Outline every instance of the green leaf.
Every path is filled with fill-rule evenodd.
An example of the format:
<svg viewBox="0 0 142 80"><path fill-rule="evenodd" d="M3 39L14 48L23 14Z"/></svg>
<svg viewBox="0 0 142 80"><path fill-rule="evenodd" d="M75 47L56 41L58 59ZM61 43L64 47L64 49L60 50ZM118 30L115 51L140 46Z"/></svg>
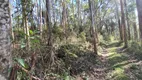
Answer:
<svg viewBox="0 0 142 80"><path fill-rule="evenodd" d="M65 76L65 80L70 80L69 76Z"/></svg>
<svg viewBox="0 0 142 80"><path fill-rule="evenodd" d="M39 43L40 41L36 39L32 40L30 40L34 43Z"/></svg>
<svg viewBox="0 0 142 80"><path fill-rule="evenodd" d="M19 31L19 34L24 37L25 36L29 36L22 31Z"/></svg>
<svg viewBox="0 0 142 80"><path fill-rule="evenodd" d="M70 80L70 77L66 71L63 75L63 79L66 80Z"/></svg>
<svg viewBox="0 0 142 80"><path fill-rule="evenodd" d="M30 35L33 35L35 33L31 30L29 30Z"/></svg>
<svg viewBox="0 0 142 80"><path fill-rule="evenodd" d="M21 44L21 48L25 48L27 46L25 44Z"/></svg>
<svg viewBox="0 0 142 80"><path fill-rule="evenodd" d="M15 58L15 61L19 63L17 64L19 64L23 67L27 69L29 68L28 64L25 63L24 59L19 58Z"/></svg>
<svg viewBox="0 0 142 80"><path fill-rule="evenodd" d="M75 54L66 49L65 48L66 53L72 56L73 57L77 58L78 56Z"/></svg>

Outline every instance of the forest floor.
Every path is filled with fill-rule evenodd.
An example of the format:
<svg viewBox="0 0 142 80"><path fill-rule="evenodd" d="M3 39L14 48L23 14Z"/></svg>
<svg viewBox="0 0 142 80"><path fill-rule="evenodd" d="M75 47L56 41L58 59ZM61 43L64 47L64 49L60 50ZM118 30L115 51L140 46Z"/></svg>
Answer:
<svg viewBox="0 0 142 80"><path fill-rule="evenodd" d="M107 44L100 44L98 47L98 56L94 56L94 54L90 48L88 50L88 45L86 50L85 44L81 44L80 48L79 46L78 48L77 44L69 44L61 46L59 50L56 52L60 52L58 53L63 54L64 52L64 55L60 55L57 60L60 61L59 70L57 70L62 72L58 73L56 71L52 74L46 77L42 80L142 80L142 51L142 47L138 47L138 44L134 43L130 46L127 48L123 48L123 43L115 41ZM40 63L42 66L40 66L43 70L41 61L39 58L40 61L36 61L38 62L38 64L37 66L36 64L37 68ZM62 70L66 70L67 71L62 71ZM53 74L57 74L58 75L53 75ZM54 79L51 78L55 77L54 78ZM38 70L37 72L39 73ZM61 68L60 66L61 64Z"/></svg>
<svg viewBox="0 0 142 80"><path fill-rule="evenodd" d="M97 55L97 61L94 61L98 63L93 64L90 66L90 70L88 71L82 72L82 74L77 76L76 80L142 80L142 61L137 59L136 57L131 54L133 53L128 53L126 47L124 50L122 43L120 42L115 42L108 44L103 47L101 52L100 52L98 57ZM90 65L88 64L86 63L86 65Z"/></svg>

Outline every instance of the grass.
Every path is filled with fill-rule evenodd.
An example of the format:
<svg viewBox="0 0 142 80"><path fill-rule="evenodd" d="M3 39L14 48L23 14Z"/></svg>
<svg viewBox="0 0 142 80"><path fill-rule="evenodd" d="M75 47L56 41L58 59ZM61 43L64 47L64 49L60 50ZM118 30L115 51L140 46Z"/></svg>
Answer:
<svg viewBox="0 0 142 80"><path fill-rule="evenodd" d="M126 74L124 73L124 69L122 68L115 68L115 70L111 73L113 73L112 78L114 80L130 80Z"/></svg>
<svg viewBox="0 0 142 80"><path fill-rule="evenodd" d="M109 52L108 55L110 55L106 58L108 59L109 67L110 72L108 74L108 79L111 80L131 80L129 78L125 73L125 66L126 66L130 63L128 62L129 58L123 53L118 53L118 50L117 52L118 48L124 47L122 46L124 45L120 42L112 42L111 44L107 45L108 51Z"/></svg>
<svg viewBox="0 0 142 80"><path fill-rule="evenodd" d="M109 65L109 71L107 75L107 80L142 80L142 63L138 63L141 62L142 58L142 47L138 45L140 44L136 42L129 43L129 47L125 50L127 51L119 51L123 48L123 44L118 42L112 42L112 43L107 45L107 48L109 49L107 49L109 53L108 52L108 57L107 57Z"/></svg>
<svg viewBox="0 0 142 80"><path fill-rule="evenodd" d="M107 64L109 65L107 67L106 65L108 72L106 73L107 75L106 80L142 80L141 74L142 76L142 70L141 66L136 65L137 61L133 60L134 59L130 57L132 51L133 52L137 52L139 52L135 49L137 46L137 44L130 48L130 50L133 50L130 52L126 50L127 51L122 51L120 50L124 50L123 47L124 44L120 42L111 42L113 43L105 44L102 43L99 45L101 45L106 48L99 47L99 52L100 50L99 54L100 56L103 55L102 52L104 49L106 50L106 54L104 54L108 56L105 56L105 57L107 61L107 63L102 63L101 60L97 59L93 59L95 58L93 57L88 56L87 59L85 56L90 55L88 54L84 55L85 58L82 62L84 62L78 65L80 66L77 66L77 69L85 63L86 64L85 61L87 61L92 64L102 65ZM84 69L83 70L77 74L80 74L84 71L88 72L88 67L87 69L86 67L88 64L86 65L85 66L80 69ZM74 51L74 49L80 54L80 51L78 52L79 49L78 49L74 47L73 46L73 50L70 51ZM138 56L138 53L137 54L135 53L135 56L137 56ZM88 53L88 51L85 51L85 53ZM142 49L141 47L140 49L137 49L139 50ZM71 49L70 46L69 49ZM131 48L135 47L134 48L134 49ZM130 77L133 76L133 78ZM85 67L86 69L85 71ZM139 53L140 55L140 52Z"/></svg>
<svg viewBox="0 0 142 80"><path fill-rule="evenodd" d="M125 56L120 54L112 54L114 55L111 55L108 57L108 61L112 69L113 68L118 67L123 65L127 62L128 58L128 57ZM124 62L125 62L125 63L124 64Z"/></svg>

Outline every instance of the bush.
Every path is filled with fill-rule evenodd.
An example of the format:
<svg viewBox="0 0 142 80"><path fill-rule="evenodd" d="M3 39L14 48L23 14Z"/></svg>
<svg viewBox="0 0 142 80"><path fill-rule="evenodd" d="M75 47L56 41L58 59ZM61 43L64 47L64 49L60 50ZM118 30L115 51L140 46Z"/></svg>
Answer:
<svg viewBox="0 0 142 80"><path fill-rule="evenodd" d="M80 50L79 46L71 44L64 44L66 45L61 45L58 50L57 53L58 51L58 56L59 58L70 57L77 57L77 53L78 54Z"/></svg>
<svg viewBox="0 0 142 80"><path fill-rule="evenodd" d="M80 39L81 37L82 42L85 42L86 40L86 33L85 32L81 32L78 36Z"/></svg>
<svg viewBox="0 0 142 80"><path fill-rule="evenodd" d="M141 52L142 48L137 42L131 42L127 50L128 50L128 53L138 59L142 60L142 50Z"/></svg>

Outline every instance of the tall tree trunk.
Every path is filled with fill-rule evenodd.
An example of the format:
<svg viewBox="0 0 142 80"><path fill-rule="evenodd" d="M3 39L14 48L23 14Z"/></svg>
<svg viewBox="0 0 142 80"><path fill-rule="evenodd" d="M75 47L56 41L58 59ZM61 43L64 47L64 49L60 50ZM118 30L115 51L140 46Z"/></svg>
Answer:
<svg viewBox="0 0 142 80"><path fill-rule="evenodd" d="M78 26L80 29L80 0L76 0L77 12L77 18Z"/></svg>
<svg viewBox="0 0 142 80"><path fill-rule="evenodd" d="M0 6L0 11L1 9L0 16L0 80L9 80L7 79L8 77L8 67L9 69L12 65L11 53L10 46L11 48L10 41L10 22L9 7L8 0L2 0L1 2L0 0L2 6Z"/></svg>
<svg viewBox="0 0 142 80"><path fill-rule="evenodd" d="M128 32L128 39L130 40L131 39L130 28L129 20L128 15L128 9L126 0L124 0L125 7L126 17L127 24Z"/></svg>
<svg viewBox="0 0 142 80"><path fill-rule="evenodd" d="M120 36L121 41L123 41L123 35L122 30L123 32L120 19L118 16L118 23Z"/></svg>
<svg viewBox="0 0 142 80"><path fill-rule="evenodd" d="M123 29L124 37L123 35L125 45L123 46L126 47L127 47L127 36L126 29L125 18L124 9L123 5L124 5L122 0L120 0L121 10L121 25Z"/></svg>
<svg viewBox="0 0 142 80"><path fill-rule="evenodd" d="M48 66L48 70L50 68L50 70L52 65L54 65L54 59L55 59L55 55L53 51L53 41L52 41L53 39L52 39L52 25L51 25L51 14L50 14L50 10L52 9L50 7L52 6L50 4L52 3L50 2L51 0L46 0L46 11L47 11L47 27L48 27L48 34L47 34L47 38L48 40L47 40L48 42L47 42L47 45L49 50L48 53L49 53L48 56L46 56L46 58L47 59L46 62ZM48 58L48 59L47 58Z"/></svg>
<svg viewBox="0 0 142 80"><path fill-rule="evenodd" d="M25 22L25 17L24 19L25 15L25 11L24 4L24 0L21 1L22 7L22 23L23 27L22 25L23 31L26 35ZM24 37L26 40L26 36L25 34ZM18 20L19 20L19 19L18 18Z"/></svg>
<svg viewBox="0 0 142 80"><path fill-rule="evenodd" d="M47 33L48 40L47 44L48 46L52 46L52 33L51 20L50 7L50 0L46 0L46 9L47 13L46 11L47 16L46 20L47 18L46 23L47 21L48 34Z"/></svg>
<svg viewBox="0 0 142 80"><path fill-rule="evenodd" d="M26 3L27 4L26 0L22 0L22 15L23 19L22 20L22 24L25 24L23 25L24 27L24 31L26 35L25 35L27 47L26 47L29 52L30 48L30 37L28 23L28 18L26 10L27 5L26 7Z"/></svg>
<svg viewBox="0 0 142 80"><path fill-rule="evenodd" d="M74 7L74 0L72 0L72 4L73 16L73 20L72 20L74 24L73 25L75 24L75 18Z"/></svg>
<svg viewBox="0 0 142 80"><path fill-rule="evenodd" d="M92 30L93 36L93 41L94 39L93 43L94 47L94 51L95 55L97 54L97 50L96 39L96 34L94 28L95 28L94 23L94 11L93 13L94 9L93 11L94 7L93 9L94 5L94 1L90 0L89 1L89 7L90 11L91 23Z"/></svg>
<svg viewBox="0 0 142 80"><path fill-rule="evenodd" d="M81 22L81 7L80 9L81 4L80 0L76 0L77 6L77 20L79 29L79 33L83 32L82 31Z"/></svg>
<svg viewBox="0 0 142 80"><path fill-rule="evenodd" d="M63 31L65 39L67 38L66 31L66 29L67 25L66 27L67 21L67 16L66 9L66 5L65 0L63 0L62 4L63 6L62 17L62 21Z"/></svg>
<svg viewBox="0 0 142 80"><path fill-rule="evenodd" d="M39 0L39 4L40 12L40 22L39 26L40 32L40 37L42 41L42 34L43 30L42 25L42 7L41 0Z"/></svg>
<svg viewBox="0 0 142 80"><path fill-rule="evenodd" d="M9 6L9 10L10 20L10 30L12 39L14 42L14 34L12 25L11 14L11 10L10 12L11 8Z"/></svg>
<svg viewBox="0 0 142 80"><path fill-rule="evenodd" d="M56 21L55 14L55 8L54 5L55 7L54 2L56 1L52 0L52 11L54 24L54 26Z"/></svg>
<svg viewBox="0 0 142 80"><path fill-rule="evenodd" d="M27 47L28 52L30 49L30 37L28 24L28 20L26 14L25 16L25 25L26 31L26 35Z"/></svg>
<svg viewBox="0 0 142 80"><path fill-rule="evenodd" d="M120 40L122 41L123 39L122 28L119 15L119 11L118 4L116 2L115 0L116 8L116 14L118 21L117 19L118 23L120 36Z"/></svg>
<svg viewBox="0 0 142 80"><path fill-rule="evenodd" d="M134 21L133 25L134 33L134 38L137 42L138 38L138 33L136 23Z"/></svg>
<svg viewBox="0 0 142 80"><path fill-rule="evenodd" d="M142 0L136 0L137 7L138 15L139 24L140 36L141 44L142 42L142 4L141 6Z"/></svg>

